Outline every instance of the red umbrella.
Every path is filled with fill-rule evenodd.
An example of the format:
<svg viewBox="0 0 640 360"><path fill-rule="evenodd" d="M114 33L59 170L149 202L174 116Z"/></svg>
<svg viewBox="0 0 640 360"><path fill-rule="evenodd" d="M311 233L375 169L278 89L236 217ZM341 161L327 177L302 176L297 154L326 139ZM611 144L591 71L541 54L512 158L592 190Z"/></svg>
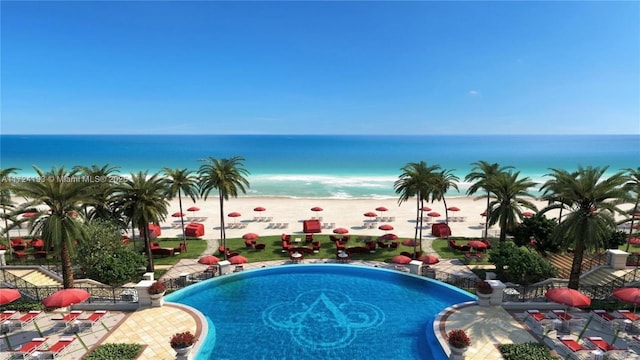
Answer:
<svg viewBox="0 0 640 360"><path fill-rule="evenodd" d="M265 211L267 209L265 208L260 206L255 208L252 210L259 212Z"/></svg>
<svg viewBox="0 0 640 360"><path fill-rule="evenodd" d="M388 209L386 207L382 206L378 207L374 210L382 212L388 211Z"/></svg>
<svg viewBox="0 0 640 360"><path fill-rule="evenodd" d="M56 292L42 300L43 305L48 308L60 308L69 306L74 304L81 303L85 301L91 297L90 293L82 289L74 288L68 288Z"/></svg>
<svg viewBox="0 0 640 360"><path fill-rule="evenodd" d="M333 233L340 234L347 234L349 232L348 229L340 227L341 228L335 228L333 231Z"/></svg>
<svg viewBox="0 0 640 360"><path fill-rule="evenodd" d="M591 304L591 299L582 293L576 290L568 288L552 288L545 293L545 297L550 300L557 303L562 304L568 307L587 307Z"/></svg>
<svg viewBox="0 0 640 360"><path fill-rule="evenodd" d="M246 240L254 240L260 237L259 236L259 235L255 233L247 233L243 235L242 238Z"/></svg>
<svg viewBox="0 0 640 360"><path fill-rule="evenodd" d="M22 216L24 218L32 218L37 216L37 213L35 212L26 212L28 213L23 213Z"/></svg>
<svg viewBox="0 0 640 360"><path fill-rule="evenodd" d="M388 231L392 230L395 228L391 225L387 224L383 224L378 227L379 230Z"/></svg>
<svg viewBox="0 0 640 360"><path fill-rule="evenodd" d="M468 246L476 250L484 250L487 248L487 244L481 241L477 240L472 240L467 243L467 247Z"/></svg>
<svg viewBox="0 0 640 360"><path fill-rule="evenodd" d="M231 264L243 264L248 262L248 259L240 255L236 255L228 259Z"/></svg>
<svg viewBox="0 0 640 360"><path fill-rule="evenodd" d="M0 305L2 305L10 303L20 298L21 296L20 292L18 290L7 288L0 288Z"/></svg>
<svg viewBox="0 0 640 360"><path fill-rule="evenodd" d="M484 217L487 216L487 211L485 211L487 210L483 211L480 215Z"/></svg>
<svg viewBox="0 0 640 360"><path fill-rule="evenodd" d="M198 263L206 265L212 265L218 263L219 260L220 259L212 255L207 255L200 258L199 257Z"/></svg>
<svg viewBox="0 0 640 360"><path fill-rule="evenodd" d="M408 239L403 241L402 240L402 245L406 246L411 247L419 245L419 244L420 243L415 240Z"/></svg>
<svg viewBox="0 0 640 360"><path fill-rule="evenodd" d="M433 211L435 212L431 212L427 213L427 216L432 217L439 217L441 216L440 213Z"/></svg>
<svg viewBox="0 0 640 360"><path fill-rule="evenodd" d="M176 212L171 215L173 217L181 217L185 216L185 214L180 212Z"/></svg>
<svg viewBox="0 0 640 360"><path fill-rule="evenodd" d="M387 233L379 237L379 239L387 241L394 240L395 240L399 237L396 235L391 233Z"/></svg>
<svg viewBox="0 0 640 360"><path fill-rule="evenodd" d="M376 217L377 217L377 214L373 212L366 212L368 213L364 213L365 218L366 217L371 217L369 218Z"/></svg>
<svg viewBox="0 0 640 360"><path fill-rule="evenodd" d="M232 212L227 215L230 217L240 217L241 215L241 213L237 212Z"/></svg>
<svg viewBox="0 0 640 360"><path fill-rule="evenodd" d="M433 209L429 208L431 207L425 206L420 209L423 211L430 211Z"/></svg>
<svg viewBox="0 0 640 360"><path fill-rule="evenodd" d="M311 207L311 211L318 212L322 211L324 210L320 207L313 207L312 209Z"/></svg>
<svg viewBox="0 0 640 360"><path fill-rule="evenodd" d="M396 255L390 260L394 263L399 264L409 264L412 260L411 258L403 255Z"/></svg>
<svg viewBox="0 0 640 360"><path fill-rule="evenodd" d="M432 255L424 255L420 257L419 260L426 264L431 265L435 264L439 262L439 260L436 256Z"/></svg>
<svg viewBox="0 0 640 360"><path fill-rule="evenodd" d="M447 210L455 212L460 211L460 208L459 208L455 206L452 206L447 208L449 209Z"/></svg>
<svg viewBox="0 0 640 360"><path fill-rule="evenodd" d="M612 294L614 298L624 302L636 305L640 305L640 288L627 287L629 288L620 288L613 290Z"/></svg>
<svg viewBox="0 0 640 360"><path fill-rule="evenodd" d="M533 217L534 215L534 213L529 211L526 211L522 213L522 216L525 217Z"/></svg>
<svg viewBox="0 0 640 360"><path fill-rule="evenodd" d="M192 212L196 212L200 210L201 209L195 206L191 206L193 207L190 207L186 210Z"/></svg>

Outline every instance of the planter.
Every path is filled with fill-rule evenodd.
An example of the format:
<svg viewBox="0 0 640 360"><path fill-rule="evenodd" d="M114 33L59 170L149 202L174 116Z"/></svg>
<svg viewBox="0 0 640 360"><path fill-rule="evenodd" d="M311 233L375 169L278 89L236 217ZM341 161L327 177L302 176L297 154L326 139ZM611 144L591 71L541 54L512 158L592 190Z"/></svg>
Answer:
<svg viewBox="0 0 640 360"><path fill-rule="evenodd" d="M450 360L464 360L465 358L465 352L466 352L468 348L467 347L461 348L455 347L451 345L450 344L451 353L449 357Z"/></svg>
<svg viewBox="0 0 640 360"><path fill-rule="evenodd" d="M490 306L490 300L492 296L492 294L489 294L477 293L478 301L478 305L481 306Z"/></svg>
<svg viewBox="0 0 640 360"><path fill-rule="evenodd" d="M150 294L149 296L151 300L151 306L154 307L160 307L162 306L164 302L163 298L164 294L164 292L160 294Z"/></svg>
<svg viewBox="0 0 640 360"><path fill-rule="evenodd" d="M182 348L173 348L173 349L176 353L176 359L183 360L184 360L188 359L191 351L192 351L193 347L193 345L190 346Z"/></svg>

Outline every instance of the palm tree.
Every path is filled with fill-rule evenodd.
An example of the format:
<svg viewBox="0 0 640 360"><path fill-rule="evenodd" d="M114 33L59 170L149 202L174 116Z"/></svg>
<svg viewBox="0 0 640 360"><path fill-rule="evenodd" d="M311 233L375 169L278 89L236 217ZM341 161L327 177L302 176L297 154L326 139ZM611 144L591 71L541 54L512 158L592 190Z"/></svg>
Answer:
<svg viewBox="0 0 640 360"><path fill-rule="evenodd" d="M521 207L535 211L537 211L536 205L529 201L522 198L525 197L533 197L528 193L528 189L534 186L535 182L531 181L528 177L518 178L521 173L508 171L495 174L486 184L488 190L495 195L496 198L490 202L490 210L487 216L487 221L491 226L499 222L500 234L499 238L500 242L505 242L507 231L512 230L523 217Z"/></svg>
<svg viewBox="0 0 640 360"><path fill-rule="evenodd" d="M635 201L633 209L631 212L631 221L630 226L629 237L625 251L628 252L634 228L634 223L636 215L639 211L640 197L640 167L634 169L630 168L624 169L627 173L628 181L625 185L625 187L631 194L635 194Z"/></svg>
<svg viewBox="0 0 640 360"><path fill-rule="evenodd" d="M75 166L74 170L85 176L86 181L90 181L95 182L100 191L97 192L92 199L83 205L84 215L89 219L102 219L112 221L121 222L121 218L114 210L110 203L112 199L113 192L117 183L116 179L119 179L116 175L119 171L119 167L111 167L108 163L100 167L94 164L90 167L82 166Z"/></svg>
<svg viewBox="0 0 640 360"><path fill-rule="evenodd" d="M48 212L40 211L37 220L32 220L34 224L32 233L39 233L48 248L52 247L58 250L61 261L63 282L63 288L70 288L74 286L73 266L71 258L71 254L75 248L75 242L84 240L84 227L77 215L84 203L92 197L97 189L94 183L86 181L79 181L78 173L75 169L68 172L63 168L53 168L50 172L45 172L38 168L34 167L39 179L47 179L41 182L24 182L16 183L14 187L14 193L31 200L21 206L20 211L40 205L48 206Z"/></svg>
<svg viewBox="0 0 640 360"><path fill-rule="evenodd" d="M19 169L15 168L8 168L6 169L0 169L0 206L2 207L4 223L4 231L6 235L7 241L7 246L9 246L9 229L8 220L9 216L6 211L14 208L14 206L11 197L12 184L11 177L14 173L15 175Z"/></svg>
<svg viewBox="0 0 640 360"><path fill-rule="evenodd" d="M394 183L394 189L396 193L400 195L398 202L400 204L406 201L411 197L416 196L416 224L414 236L415 243L420 243L420 251L422 251L421 243L423 222L422 209L424 206L424 200L427 200L433 189L433 182L434 172L440 169L440 165L427 166L426 162L421 161L417 163L413 162L409 163L401 168L402 173ZM415 253L415 245L414 247L414 255Z"/></svg>
<svg viewBox="0 0 640 360"><path fill-rule="evenodd" d="M131 178L125 181L117 187L115 204L118 210L129 216L132 227L137 226L144 240L144 249L148 259L147 268L148 273L154 271L153 255L151 251L149 233L149 224L151 223L156 225L165 220L169 203L166 196L169 186L166 178L162 177L157 173L150 175L145 171L131 174Z"/></svg>
<svg viewBox="0 0 640 360"><path fill-rule="evenodd" d="M572 210L561 222L552 236L557 240L564 240L567 246L572 245L575 250L569 280L568 287L578 290L584 253L586 249L602 247L616 225L614 215L622 212L616 205L631 199L623 186L628 179L621 171L607 178L602 178L608 167L588 167L584 168L580 166L577 171L570 173L566 171L553 169L552 178L542 186L545 190L554 194L557 199L561 199L562 203L549 206L552 207L566 206Z"/></svg>
<svg viewBox="0 0 640 360"><path fill-rule="evenodd" d="M559 211L557 222L560 223L562 222L563 211L567 209L564 201L561 196L563 195L558 191L557 183L557 179L565 178L569 176L573 176L578 174L569 174L566 170L562 169L551 169L553 173L544 176L553 176L553 178L549 180L539 188L543 191L542 199L548 200L548 206L539 212L542 214L552 210L558 209Z"/></svg>
<svg viewBox="0 0 640 360"><path fill-rule="evenodd" d="M243 163L245 159L239 156L234 156L229 159L218 159L210 157L204 160L206 163L200 166L198 171L199 179L200 194L206 200L209 194L213 189L217 189L219 196L220 218L220 226L222 245L226 250L226 236L224 220L224 201L229 200L229 197L237 197L240 191L245 194L250 182L245 177L250 174L244 167Z"/></svg>
<svg viewBox="0 0 640 360"><path fill-rule="evenodd" d="M453 174L453 170L444 170L434 176L433 190L431 194L432 196L432 201L438 201L442 200L445 208L445 220L448 224L448 209L445 195L450 188L453 188L457 191L459 191L457 183L460 178Z"/></svg>
<svg viewBox="0 0 640 360"><path fill-rule="evenodd" d="M184 169L173 169L166 167L162 169L167 177L169 187L169 191L168 195L170 199L175 197L177 194L179 201L179 207L183 240L184 247L186 252L186 241L184 221L182 202L181 197L183 193L191 198L194 203L197 195L197 179L190 170Z"/></svg>
<svg viewBox="0 0 640 360"><path fill-rule="evenodd" d="M490 205L491 193L487 186L489 181L498 174L513 168L512 166L501 166L497 163L490 164L487 162L482 160L471 164L474 166L469 174L465 175L465 182L474 182L467 191L467 195L472 195L481 189L486 192L486 216L488 217L490 210ZM489 223L487 220L485 223L484 238L487 240Z"/></svg>

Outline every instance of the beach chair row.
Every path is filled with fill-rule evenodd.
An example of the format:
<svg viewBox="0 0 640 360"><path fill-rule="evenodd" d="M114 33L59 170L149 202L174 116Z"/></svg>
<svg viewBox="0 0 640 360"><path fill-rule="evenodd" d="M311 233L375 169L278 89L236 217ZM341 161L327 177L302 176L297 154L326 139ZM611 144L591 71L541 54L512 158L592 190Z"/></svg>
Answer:
<svg viewBox="0 0 640 360"><path fill-rule="evenodd" d="M284 229L288 228L289 224L290 223L270 223L267 227L267 229Z"/></svg>
<svg viewBox="0 0 640 360"><path fill-rule="evenodd" d="M254 217L254 222L269 222L273 221L273 217Z"/></svg>
<svg viewBox="0 0 640 360"><path fill-rule="evenodd" d="M231 223L227 224L227 228L230 229L243 229L247 227L247 224L245 223L239 222L237 223Z"/></svg>
<svg viewBox="0 0 640 360"><path fill-rule="evenodd" d="M331 229L335 228L335 223L323 223L321 227L323 228L321 229Z"/></svg>
<svg viewBox="0 0 640 360"><path fill-rule="evenodd" d="M394 217L388 217L378 216L380 217L376 217L376 221L379 222L394 222L396 218Z"/></svg>
<svg viewBox="0 0 640 360"><path fill-rule="evenodd" d="M462 217L450 216L449 219L450 222L464 222L466 221L466 217Z"/></svg>
<svg viewBox="0 0 640 360"><path fill-rule="evenodd" d="M378 223L376 222L364 222L362 226L363 229L376 229L378 225Z"/></svg>

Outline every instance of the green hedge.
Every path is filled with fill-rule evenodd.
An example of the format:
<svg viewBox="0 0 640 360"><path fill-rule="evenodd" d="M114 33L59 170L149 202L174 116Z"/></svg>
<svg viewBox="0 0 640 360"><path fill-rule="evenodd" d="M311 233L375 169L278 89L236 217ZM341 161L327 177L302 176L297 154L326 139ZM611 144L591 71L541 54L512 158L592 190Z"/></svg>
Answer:
<svg viewBox="0 0 640 360"><path fill-rule="evenodd" d="M117 344L105 344L98 347L89 354L84 360L135 360L138 356L142 349L142 345L138 344L130 344L121 343Z"/></svg>
<svg viewBox="0 0 640 360"><path fill-rule="evenodd" d="M499 349L505 360L555 360L557 357L552 356L550 350L544 344L529 342L531 343L517 344L503 344L499 345Z"/></svg>

